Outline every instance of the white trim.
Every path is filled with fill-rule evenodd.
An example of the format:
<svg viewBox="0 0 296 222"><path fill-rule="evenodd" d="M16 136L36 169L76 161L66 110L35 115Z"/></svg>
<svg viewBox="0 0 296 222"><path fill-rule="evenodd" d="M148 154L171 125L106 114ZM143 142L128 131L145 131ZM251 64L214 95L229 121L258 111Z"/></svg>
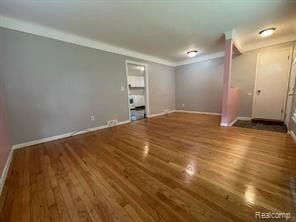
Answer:
<svg viewBox="0 0 296 222"><path fill-rule="evenodd" d="M197 58L189 59L188 59L175 63L175 66L179 66L191 64L200 62L204 62L205 61L219 58L224 57L224 52L222 51L223 52L219 52L205 55L196 57Z"/></svg>
<svg viewBox="0 0 296 222"><path fill-rule="evenodd" d="M263 54L267 52L262 51L264 52L259 52L257 55L256 66L255 81L254 86L252 106L252 110L251 119L256 118L254 115L255 106L256 100L256 94L257 88L258 74L260 63L260 58L262 55ZM286 111L286 104L288 93L289 84L289 80L291 72L291 68L290 70L292 59L290 59L289 63L288 74L288 80L286 86L286 93L284 99L283 97L284 104L284 108L283 106L284 111L282 114L281 122L282 120L283 122ZM285 47L278 48L273 50L276 51L286 50L289 49L291 58L293 57L292 56L293 50L293 46L287 46Z"/></svg>
<svg viewBox="0 0 296 222"><path fill-rule="evenodd" d="M296 144L296 137L295 133L291 130L289 130L288 133L288 135L289 133Z"/></svg>
<svg viewBox="0 0 296 222"><path fill-rule="evenodd" d="M249 44L245 44L243 48L243 52L245 52L260 49L260 48L271 47L271 46L285 43L289 42L296 41L296 35L287 35L289 36L284 36L279 38L267 40L266 41L262 41Z"/></svg>
<svg viewBox="0 0 296 222"><path fill-rule="evenodd" d="M273 40L266 42L260 42L255 44L251 44L244 46L243 47L237 39L238 38L234 39L235 44L239 47L242 53L259 49L269 47L276 45L294 41L296 41L296 35L291 35L293 36L287 36ZM173 65L176 67L179 66L192 64L194 63L203 62L205 61L219 58L224 57L224 53L222 50L221 52L211 53L213 54L208 54L191 59L187 59L179 62L177 62ZM224 33L227 38L229 38L229 34L225 33Z"/></svg>
<svg viewBox="0 0 296 222"><path fill-rule="evenodd" d="M130 123L130 120L126 120L124 121L118 122L116 126L125 124Z"/></svg>
<svg viewBox="0 0 296 222"><path fill-rule="evenodd" d="M237 117L237 120L251 120L251 117L239 117L241 116Z"/></svg>
<svg viewBox="0 0 296 222"><path fill-rule="evenodd" d="M232 39L233 35L233 30L225 32L224 31L225 39L225 40Z"/></svg>
<svg viewBox="0 0 296 222"><path fill-rule="evenodd" d="M224 52L218 52L197 57L193 59L187 59L179 62L175 62L131 50L115 46L81 36L67 32L62 31L42 25L36 24L31 22L23 21L18 19L12 18L2 15L0 15L0 27L44 37L74 44L82 46L101 50L144 60L166 65L174 67L184 65L205 61L222 57L224 56ZM261 48L292 41L296 41L296 35L290 35L275 39L268 40L263 42L253 43L242 46L238 40L236 33L233 31L224 33L227 38L231 35L234 39L235 43L241 48L243 52L249 51Z"/></svg>
<svg viewBox="0 0 296 222"><path fill-rule="evenodd" d="M242 47L240 39L235 30L233 28L233 30L226 32L224 32L225 38L225 40L232 39L232 40L238 48L240 52L242 48Z"/></svg>
<svg viewBox="0 0 296 222"><path fill-rule="evenodd" d="M176 112L176 110L171 110L173 111L164 112L150 115L146 116L149 118L157 117L158 116L165 115L171 113Z"/></svg>
<svg viewBox="0 0 296 222"><path fill-rule="evenodd" d="M294 62L294 57L296 52L295 50L295 46L293 46L291 59L289 75L288 85L286 101L286 105L284 119L284 123L287 127L291 118L292 112L293 98L295 96L293 95L292 94L290 98L290 92L292 88L293 93L294 95L294 89L296 73L296 69L295 71L293 70Z"/></svg>
<svg viewBox="0 0 296 222"><path fill-rule="evenodd" d="M119 47L118 47L98 41L77 35L71 33L65 32L55 29L41 25L36 24L29 22L18 20L19 19L10 18L6 16L0 15L0 26L5 28L23 32L52 39L58 40L78 45L92 48L114 53L145 60L170 66L175 66L175 64L171 61L145 54Z"/></svg>
<svg viewBox="0 0 296 222"><path fill-rule="evenodd" d="M23 32L35 35L53 39L62 41L74 44L97 49L127 56L137 58L162 64L170 66L176 66L185 65L208 60L219 58L224 56L224 52L219 52L202 56L196 57L198 58L184 60L176 63L168 60L145 54L123 48L104 43L99 41L87 38L77 35L71 33L65 32L42 25L36 24L29 22L7 17L7 16L0 15L0 27ZM274 45L296 40L296 35L290 35L279 38L257 43L248 44L243 47L239 44L238 38L233 39L239 47L241 47L243 52L254 50L259 48L268 47ZM234 31L224 33L227 39L230 35L236 38Z"/></svg>
<svg viewBox="0 0 296 222"><path fill-rule="evenodd" d="M232 126L234 125L236 121L241 120L251 120L251 117L236 117L232 122L228 124L229 123L221 123L220 126L225 126L223 127Z"/></svg>
<svg viewBox="0 0 296 222"><path fill-rule="evenodd" d="M296 118L294 114L291 118L294 123L296 124Z"/></svg>
<svg viewBox="0 0 296 222"><path fill-rule="evenodd" d="M221 114L222 113L207 112L192 111L184 110L175 110L175 112L191 113L196 114L211 115L215 115L220 116Z"/></svg>
<svg viewBox="0 0 296 222"><path fill-rule="evenodd" d="M258 53L256 57L257 57L256 60L256 69L255 73L254 88L253 92L252 105L252 110L251 117L253 120L254 116L255 102L256 98L255 100L256 95L257 83L257 79L259 66L260 56L261 58L261 53Z"/></svg>
<svg viewBox="0 0 296 222"><path fill-rule="evenodd" d="M238 121L238 117L236 118L232 121L232 122L227 125L232 126L233 126L236 121Z"/></svg>
<svg viewBox="0 0 296 222"><path fill-rule="evenodd" d="M238 117L236 118L230 123L222 123L221 121L220 126L227 127L233 126L233 125L238 119Z"/></svg>
<svg viewBox="0 0 296 222"><path fill-rule="evenodd" d="M160 113L149 115L146 117L151 118L159 116L165 115L165 113L163 112L161 113Z"/></svg>
<svg viewBox="0 0 296 222"><path fill-rule="evenodd" d="M128 118L131 122L131 114L130 107L129 94L129 90L128 75L128 63L126 59L125 63L126 77L126 86L127 96L128 112Z"/></svg>
<svg viewBox="0 0 296 222"><path fill-rule="evenodd" d="M84 130L67 133L55 136L44 138L37 140L27 142L13 145L12 149L14 150L30 146L34 145L48 142L65 138L69 137L86 133L103 129L108 128L111 126L105 125L96 127L92 128L89 128ZM118 122L116 126L128 123L131 121L129 120L125 120L127 121Z"/></svg>
<svg viewBox="0 0 296 222"><path fill-rule="evenodd" d="M1 176L0 181L0 196L3 190L3 188L5 184L6 179L8 174L12 159L13 155L13 149L11 149L8 156L6 163Z"/></svg>
<svg viewBox="0 0 296 222"><path fill-rule="evenodd" d="M146 64L133 61L129 60L126 60L126 70L127 88L128 100L129 118L131 121L131 115L129 105L129 92L128 75L128 64L133 64L146 67L145 68L145 108L146 114L148 117L150 113L149 98L149 80L148 69L148 65Z"/></svg>

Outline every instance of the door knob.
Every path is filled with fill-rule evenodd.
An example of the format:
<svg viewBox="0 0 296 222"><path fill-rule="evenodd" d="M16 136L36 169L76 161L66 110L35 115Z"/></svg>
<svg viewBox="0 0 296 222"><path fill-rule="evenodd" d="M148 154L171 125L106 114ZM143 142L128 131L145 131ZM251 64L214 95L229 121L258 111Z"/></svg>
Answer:
<svg viewBox="0 0 296 222"><path fill-rule="evenodd" d="M257 90L257 93L260 94L261 92L261 90Z"/></svg>

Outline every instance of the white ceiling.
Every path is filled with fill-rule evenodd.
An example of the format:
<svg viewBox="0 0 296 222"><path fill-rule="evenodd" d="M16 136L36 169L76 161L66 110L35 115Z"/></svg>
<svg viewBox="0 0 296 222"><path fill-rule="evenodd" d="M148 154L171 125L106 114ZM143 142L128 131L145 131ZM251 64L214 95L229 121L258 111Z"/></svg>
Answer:
<svg viewBox="0 0 296 222"><path fill-rule="evenodd" d="M186 51L197 48L200 52L199 57L223 51L224 43L224 37L223 33L235 29L237 34L244 49L249 49L255 47L259 44L282 39L296 39L296 1L290 0L219 0L155 1L137 1L133 0L125 1L104 1L86 0L82 1L65 0L59 1L55 0L47 1L43 0L35 1L11 1L1 0L0 5L0 14L12 18L44 26L129 50L170 61L174 63L187 59ZM268 39L262 39L257 35L261 29L272 26L277 28L274 35Z"/></svg>

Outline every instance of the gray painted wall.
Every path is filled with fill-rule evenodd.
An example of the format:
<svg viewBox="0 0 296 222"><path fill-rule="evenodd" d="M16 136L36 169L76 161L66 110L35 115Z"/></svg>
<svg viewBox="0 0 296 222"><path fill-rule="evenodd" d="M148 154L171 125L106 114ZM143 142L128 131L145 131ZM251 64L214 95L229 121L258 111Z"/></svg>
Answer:
<svg viewBox="0 0 296 222"><path fill-rule="evenodd" d="M257 58L257 53L253 51L248 52L244 53L243 54L239 56L235 56L232 61L232 71L231 84L232 86L239 87L240 91L240 97L239 116L246 117L251 117L252 112L253 98L253 94L255 83L256 68Z"/></svg>
<svg viewBox="0 0 296 222"><path fill-rule="evenodd" d="M148 77L149 79L149 93L150 109L150 113L153 114L162 113L165 109L174 110L175 110L175 81L174 68L158 64L154 64L147 67L149 75Z"/></svg>
<svg viewBox="0 0 296 222"><path fill-rule="evenodd" d="M7 106L13 145L14 144L30 141L97 126L105 125L107 120L114 119L121 121L128 120L127 90L121 91L121 86L126 86L125 60L132 60L148 64L150 109L150 114L160 113L167 109L172 110L176 109L183 110L220 113L223 84L223 58L217 59L181 66L175 68L98 50L11 30L0 28L0 81L4 88L4 95L7 99ZM233 59L232 85L241 88L241 95L240 116L251 116L257 57L258 52L275 48L292 45L296 42L291 42L267 48L247 52ZM95 115L96 120L91 123L89 115Z"/></svg>
<svg viewBox="0 0 296 222"><path fill-rule="evenodd" d="M223 58L219 58L202 62L176 67L175 71L176 93L176 109L179 110L195 111L204 112L210 112L221 113L221 107L223 88L223 67L224 62Z"/></svg>
<svg viewBox="0 0 296 222"><path fill-rule="evenodd" d="M142 61L116 54L50 39L16 31L0 28L0 81L4 87L4 95L7 99L7 106L13 145L21 143L97 126L105 125L107 120L114 119L121 121L128 120L128 103L126 86L125 59L148 63L149 82L150 114L160 113L165 109L175 110L175 91L174 68L154 63ZM91 123L89 115L95 115L95 121ZM125 91L121 91L121 85L125 86Z"/></svg>
<svg viewBox="0 0 296 222"><path fill-rule="evenodd" d="M224 62L223 58L219 58L211 60L177 67L175 72L176 90L176 109L182 109L192 111L208 112L221 113L221 103L223 84L223 74ZM293 46L296 42L288 42L290 43L279 44L275 46L263 48L246 52L239 56L234 56L232 64L232 74L231 85L240 88L240 101L239 116L247 117L251 117L252 112L253 94L255 82L257 59L257 53L273 50L282 47ZM181 106L185 103L185 107Z"/></svg>
<svg viewBox="0 0 296 222"><path fill-rule="evenodd" d="M11 151L11 147L9 134L8 127L7 123L8 123L6 106L6 102L3 96L2 89L2 85L0 81L0 193L1 193L3 178L2 179L4 169L8 158Z"/></svg>

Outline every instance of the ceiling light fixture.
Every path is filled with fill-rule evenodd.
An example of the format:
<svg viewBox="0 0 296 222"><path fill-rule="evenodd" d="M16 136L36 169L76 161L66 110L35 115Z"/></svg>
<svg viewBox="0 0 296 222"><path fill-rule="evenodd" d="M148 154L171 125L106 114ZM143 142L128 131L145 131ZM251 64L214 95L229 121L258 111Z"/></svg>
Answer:
<svg viewBox="0 0 296 222"><path fill-rule="evenodd" d="M275 28L268 28L266 29L265 29L259 32L259 36L260 35L263 37L267 37L273 34L273 32L277 29Z"/></svg>
<svg viewBox="0 0 296 222"><path fill-rule="evenodd" d="M196 50L191 50L193 51L188 51L187 54L189 57L193 57L197 55L198 51Z"/></svg>

